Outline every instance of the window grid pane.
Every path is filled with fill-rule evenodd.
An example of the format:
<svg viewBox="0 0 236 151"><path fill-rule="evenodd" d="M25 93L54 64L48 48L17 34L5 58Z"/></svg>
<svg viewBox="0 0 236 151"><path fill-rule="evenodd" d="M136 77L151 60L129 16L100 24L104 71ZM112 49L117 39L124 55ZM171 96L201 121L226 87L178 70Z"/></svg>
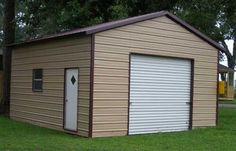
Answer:
<svg viewBox="0 0 236 151"><path fill-rule="evenodd" d="M32 82L32 90L35 91L42 91L42 87L43 81L42 79L43 75L42 69L33 69L33 75L32 79L33 77Z"/></svg>

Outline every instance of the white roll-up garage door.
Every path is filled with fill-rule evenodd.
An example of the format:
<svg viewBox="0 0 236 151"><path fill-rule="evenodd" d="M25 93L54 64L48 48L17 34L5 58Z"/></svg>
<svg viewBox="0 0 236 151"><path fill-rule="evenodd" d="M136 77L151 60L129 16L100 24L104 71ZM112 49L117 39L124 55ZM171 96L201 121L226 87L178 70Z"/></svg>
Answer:
<svg viewBox="0 0 236 151"><path fill-rule="evenodd" d="M163 57L147 56L139 55L131 55L130 80L130 98L129 121L129 134L139 134L161 132L177 131L181 131L188 130L189 126L190 102L191 80L191 61L189 60L171 58Z"/></svg>

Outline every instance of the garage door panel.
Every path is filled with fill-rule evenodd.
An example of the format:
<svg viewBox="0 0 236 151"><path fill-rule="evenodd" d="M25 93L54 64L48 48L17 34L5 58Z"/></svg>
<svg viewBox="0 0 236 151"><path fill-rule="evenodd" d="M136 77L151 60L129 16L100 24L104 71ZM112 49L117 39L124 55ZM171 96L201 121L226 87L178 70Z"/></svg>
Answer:
<svg viewBox="0 0 236 151"><path fill-rule="evenodd" d="M141 92L139 91L143 92L143 89L146 89L147 91L151 91L155 93L162 92L171 92L169 91L174 92L185 92L190 90L189 88L183 87L177 89L177 87L172 87L167 90L164 90L168 88L169 87L161 87L145 86L146 85L142 86L141 85L139 86L132 86L131 89L132 87L132 92ZM209 90L208 88L207 90Z"/></svg>
<svg viewBox="0 0 236 151"><path fill-rule="evenodd" d="M134 118L132 116L138 117L140 116L144 116L148 117L152 115L154 115L158 117L158 115L154 114L157 112L155 111L150 110L145 112L139 111L134 111L131 113L130 114L130 118ZM174 116L178 114L184 114L184 115L188 112L190 111L188 110L182 110L180 111L172 110L167 113L166 112L165 110L161 111L158 112L160 117L160 114L162 118L163 114L165 114L165 116Z"/></svg>
<svg viewBox="0 0 236 151"><path fill-rule="evenodd" d="M131 70L133 71L133 75L135 75L130 79L133 80L140 78L143 78L143 74L146 74L145 78L146 76L147 80L151 78L157 79L157 80L161 78L168 79L166 78L173 78L173 77L177 79L186 81L191 79L188 79L188 77L182 77L186 75L186 74L190 74L189 72L175 73L169 72L164 70L162 71L158 70L156 71L148 72L136 70ZM157 73L157 71L159 72L161 73ZM150 70L152 70L151 68ZM169 79L171 80L173 79Z"/></svg>
<svg viewBox="0 0 236 151"><path fill-rule="evenodd" d="M188 126L188 122L186 122L187 118L177 118L178 122L176 122L176 119L154 119L146 120L145 123L137 121L137 120L132 121L132 120L130 121L136 124L134 127L134 128L137 127L137 128L139 127L146 126L146 128L150 127L163 127L161 126L173 127L175 125L183 124L184 126ZM157 125L158 123L158 126ZM131 127L132 129L132 126Z"/></svg>
<svg viewBox="0 0 236 151"><path fill-rule="evenodd" d="M167 122L171 122L176 123L176 119L179 121L177 122L181 122L181 121L187 124L189 124L185 121L188 120L189 117L187 115L185 118L180 115L179 116L175 116L177 117L173 119L166 119L168 118L164 119L160 119L160 117L158 118L147 118L149 119L145 118L138 118L140 120L135 119L137 118L134 119L131 118L130 121L136 124L136 126L140 124L146 125L148 123L149 123L148 125L152 125L156 126L157 124L155 123L160 123L160 122L164 124L169 123ZM145 120L145 123L144 123L140 121Z"/></svg>
<svg viewBox="0 0 236 151"><path fill-rule="evenodd" d="M183 64L183 63L182 59L178 59L165 57L159 57L159 60L158 60L153 56L146 56L144 57L149 57L149 59L143 60L143 55L137 55L135 56L136 60L131 60L131 64L132 63L131 65L137 65L137 64L139 65L141 64L146 65L150 65L151 62L151 64L153 63L157 63L163 66L160 67L160 68L164 66L164 67L171 66L173 67L173 65L177 65L181 67L188 67L188 65L187 64ZM171 59L175 61L169 62L169 61ZM133 54L132 56L134 56Z"/></svg>
<svg viewBox="0 0 236 151"><path fill-rule="evenodd" d="M144 94L136 92L134 93L136 94L130 94L131 97L135 96L133 97L156 97L158 99L163 99L160 97L163 97L164 99L165 96L171 94L169 93L159 92L162 94L158 94L154 92L155 93L149 92L147 92ZM185 94L181 94L175 93L176 94L173 93L172 95L168 96L168 97L173 99L178 98L182 98ZM187 97L188 97L188 96L184 96ZM187 95L187 92L186 94Z"/></svg>
<svg viewBox="0 0 236 151"><path fill-rule="evenodd" d="M160 115L161 113L158 115L158 114L155 116L150 116L146 117L144 116L148 114L146 112L146 114L142 112L142 116L140 113L139 116L137 114L137 118L136 116L134 117L131 116L130 121L134 122L135 123L142 123L144 124L148 122L165 121L173 121L173 122L175 121L176 123L176 119L182 119L186 121L184 122L189 123L185 120L188 120L189 116L188 116L185 114L189 111L182 111L182 113L180 113L176 112L176 116L174 112L171 113L173 114L168 113L170 114L166 114L166 116L162 116ZM142 120L144 120L145 118L145 123L142 122ZM135 111L134 114L136 114ZM136 120L139 119L141 120ZM173 117L174 116L176 117ZM179 123L179 120L178 121Z"/></svg>
<svg viewBox="0 0 236 151"><path fill-rule="evenodd" d="M170 74L173 73L177 74L181 76L182 75L186 75L184 74L189 73L189 70L180 69L179 73L177 73L173 70L176 68L171 67L173 68L171 68L167 66L168 67L158 68L147 68L144 66L136 66L132 65L131 67L133 71L140 71L137 73L136 74L140 73L140 75L145 72L146 73L153 73L155 76L155 72L152 72L156 70L160 71L160 74L159 72L158 75L166 76L165 74L166 73L170 73ZM182 68L186 68L184 67L179 67ZM169 75L167 76L172 76L173 75ZM165 72L165 73L161 73L162 72L164 72ZM165 69L168 68L168 70ZM158 65L160 65L159 63Z"/></svg>
<svg viewBox="0 0 236 151"><path fill-rule="evenodd" d="M160 132L165 132L182 131L186 130L186 126L189 124L179 123L178 123L175 125L167 127L164 124L163 126L147 127L146 126L135 128L137 127L129 129L131 130L131 133L129 134L136 134L136 133L141 134L155 133ZM135 133L133 133L134 129L137 132ZM172 128L175 127L175 129Z"/></svg>
<svg viewBox="0 0 236 151"><path fill-rule="evenodd" d="M129 121L129 134L135 134L150 133L172 131L178 131L187 130L189 126L190 101L191 81L191 61L187 60L178 59L161 57L156 57L137 55L131 55L130 82L130 98Z"/></svg>
<svg viewBox="0 0 236 151"><path fill-rule="evenodd" d="M140 119L145 119L143 118L148 119L155 117L153 118L162 117L163 117L161 114L166 112L159 112L159 114L157 115L152 114L151 116L149 112L144 113L142 112L135 112L129 115L131 115L135 115L135 118ZM165 114L167 115L165 116L175 116L177 118L181 118L186 116L187 118L186 113L187 112L189 111L185 111L177 112L173 111ZM134 117L131 116L130 120L131 119ZM147 116L149 117L146 117Z"/></svg>
<svg viewBox="0 0 236 151"><path fill-rule="evenodd" d="M136 102L137 101L143 101L148 99L151 98L149 99L164 101L172 101L172 100L177 102L182 100L183 101L187 101L185 102L189 101L190 94L185 93L187 94L185 95L187 96L182 97L186 94L182 94L184 95L179 94L181 95L171 95L167 97L169 98L165 98L165 95L169 95L169 93L164 94L165 93L161 92L159 93L164 93L162 94L154 94L148 93L144 94L140 93L130 94L130 97L133 97L133 100L137 98L138 99L134 101ZM133 103L135 102L131 100L130 102ZM149 100L145 102L148 103L149 103L149 101ZM130 93L132 93L131 91Z"/></svg>
<svg viewBox="0 0 236 151"><path fill-rule="evenodd" d="M166 90L161 90L159 89L158 91L158 89L151 91L153 89L145 89L149 92L145 92L140 89L138 90L136 89L129 92L133 93L131 94L136 96L141 95L150 95L148 94L153 95L161 96L170 94L171 91L171 95L181 96L185 95L189 95L189 93L183 90L170 90L172 89Z"/></svg>
<svg viewBox="0 0 236 151"><path fill-rule="evenodd" d="M150 76L147 75L145 79L142 77L137 76L134 78L130 80L132 81L139 80L143 80L143 82L150 83L152 83L154 81L160 81L160 83L167 82L171 84L175 84L175 82L183 83L187 83L191 80L189 79L187 79L174 76L170 76L156 77L154 75ZM150 74L148 73L143 73L146 74ZM174 77L175 79L175 80L173 79ZM135 74L134 75L135 77ZM170 79L167 79L168 78ZM178 80L180 81L177 81Z"/></svg>
<svg viewBox="0 0 236 151"><path fill-rule="evenodd" d="M165 81L159 81L163 79L159 79L158 82L159 83L153 83L153 79L151 78L145 78L147 79L143 78L138 78L134 79L134 78L130 80L130 83L135 83L135 85L140 84L150 85L148 84L153 85L157 85L161 86L161 84L164 85L170 84L174 86L173 87L179 86L180 87L187 85L189 85L184 81L170 81L172 80ZM173 85L174 84L176 85Z"/></svg>
<svg viewBox="0 0 236 151"><path fill-rule="evenodd" d="M163 101L157 103L156 100L151 100L151 101L147 99L146 100L144 99L140 99L140 100L133 102L132 101L132 105L139 106L163 106L163 105L166 106L166 105L173 106L182 106L187 104L185 103L189 100L187 99L171 100L164 100L163 98Z"/></svg>
<svg viewBox="0 0 236 151"><path fill-rule="evenodd" d="M189 100L185 99L187 100L182 100L182 99L177 101L173 100L175 101L169 100L165 100L164 102L164 100L160 102L158 102L152 101L154 102L148 101L144 102L143 100L139 102L136 102L136 101L131 104L134 105L138 107L138 106L145 107L156 107L154 108L164 106L171 106L169 107L174 106L172 107L179 106L184 106L184 105L188 106L189 105L185 102Z"/></svg>
<svg viewBox="0 0 236 151"><path fill-rule="evenodd" d="M174 132L179 131L184 131L185 129L185 127L177 126L176 125L176 129L179 129L177 130L173 130L173 128L172 127L168 128L170 127L159 128L158 130L156 129L148 129L145 131L141 130L143 129L139 130L136 130L138 134L146 134L150 133L165 132L171 132L176 131ZM136 134L134 133L129 133L132 134ZM132 129L131 130L132 132Z"/></svg>
<svg viewBox="0 0 236 151"><path fill-rule="evenodd" d="M162 89L170 88L171 87L173 89L177 89L181 88L182 89L186 89L190 90L189 86L188 88L189 83L183 84L185 83L181 83L181 85L177 85L178 83L174 86L173 87L173 83L163 82L159 82L156 84L152 82L152 83L143 82L140 80L133 80L131 81L136 83L137 84L130 86L132 89L137 88L149 88L154 87L155 90L157 88Z"/></svg>
<svg viewBox="0 0 236 151"><path fill-rule="evenodd" d="M140 97L133 97L133 99L136 99L135 103L140 102L144 103L148 101L148 102L153 103L157 102L156 101L156 98L150 97L151 98L143 97L144 98ZM162 98L163 101L169 100L169 102L180 102L186 100L184 99L188 100L188 98L182 98L184 97L179 98L175 98L173 101L170 97L172 96L169 96L169 98Z"/></svg>
<svg viewBox="0 0 236 151"><path fill-rule="evenodd" d="M170 110L172 111L176 111L180 110L182 111L184 106L188 107L188 105L179 105L173 106L165 104L161 105L159 105L153 106L155 105L151 106L143 106L133 105L135 106L135 110L134 108L130 109L130 111L134 111L140 109L145 112L145 110L150 111L148 110L157 111L162 111L162 110L166 111ZM169 108L167 109L162 109L164 108Z"/></svg>
<svg viewBox="0 0 236 151"><path fill-rule="evenodd" d="M187 109L183 110L182 108L184 108L183 106L178 108L177 106L176 108L174 107L170 108L169 106L169 108L165 106L164 107L154 108L139 108L137 107L130 109L130 112L135 112L133 113L138 112L143 112L141 113L151 112L153 114L160 114L159 111L164 113L175 112L182 111L182 112L186 111L190 111ZM167 115L163 115L161 116L165 116ZM141 110L143 111L140 111Z"/></svg>
<svg viewBox="0 0 236 151"><path fill-rule="evenodd" d="M131 126L130 130L133 131L135 130L136 131L140 134L139 132L153 133L153 132L163 132L174 131L178 131L180 127L181 128L180 132L181 131L185 130L185 126L188 124L184 125L184 123L176 123L178 124L168 127L164 126L166 125L156 126L144 126L136 127L132 128ZM177 130L174 130L173 127L176 127ZM150 131L154 131L152 132Z"/></svg>

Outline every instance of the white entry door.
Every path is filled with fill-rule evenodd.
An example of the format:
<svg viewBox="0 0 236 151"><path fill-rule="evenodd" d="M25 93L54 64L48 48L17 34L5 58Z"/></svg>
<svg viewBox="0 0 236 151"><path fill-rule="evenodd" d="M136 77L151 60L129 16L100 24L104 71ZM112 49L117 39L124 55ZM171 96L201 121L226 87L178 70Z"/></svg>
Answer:
<svg viewBox="0 0 236 151"><path fill-rule="evenodd" d="M77 111L78 93L78 69L66 69L65 86L65 112L64 110L65 116L64 123L64 127L66 130L77 131Z"/></svg>
<svg viewBox="0 0 236 151"><path fill-rule="evenodd" d="M181 131L188 130L189 126L190 112L190 103L191 81L191 61L182 59L151 56L133 55L131 56L130 81L130 101L129 130L129 134L135 134L154 133L158 132Z"/></svg>

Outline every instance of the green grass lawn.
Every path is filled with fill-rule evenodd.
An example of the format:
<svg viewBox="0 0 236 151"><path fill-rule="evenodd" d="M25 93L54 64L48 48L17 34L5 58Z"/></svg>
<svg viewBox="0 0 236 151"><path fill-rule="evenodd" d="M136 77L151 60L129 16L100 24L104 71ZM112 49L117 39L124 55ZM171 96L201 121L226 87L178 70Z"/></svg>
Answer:
<svg viewBox="0 0 236 151"><path fill-rule="evenodd" d="M147 135L126 136L122 137L98 138L93 139L83 138L79 137L70 135L60 132L39 127L24 123L13 121L3 117L0 117L0 151L68 151L72 151L76 150L79 151L83 150L94 151L106 151L110 150L115 151L166 151L164 150L173 151L231 151L236 150L236 109L221 109L220 114L219 125L214 128L197 129L185 132L171 133L163 133Z"/></svg>

